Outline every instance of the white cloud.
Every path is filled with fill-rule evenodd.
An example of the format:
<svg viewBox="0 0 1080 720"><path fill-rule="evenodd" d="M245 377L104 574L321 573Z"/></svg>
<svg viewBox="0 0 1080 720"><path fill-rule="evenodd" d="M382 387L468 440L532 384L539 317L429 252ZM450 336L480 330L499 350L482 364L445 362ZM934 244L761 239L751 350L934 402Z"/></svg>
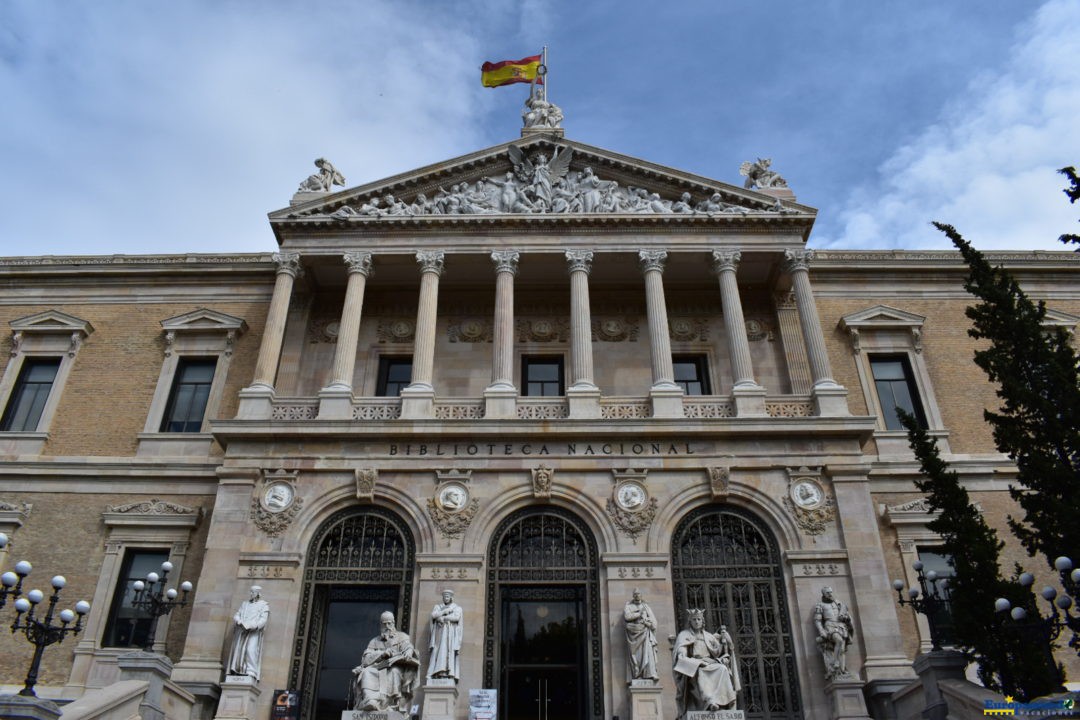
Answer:
<svg viewBox="0 0 1080 720"><path fill-rule="evenodd" d="M1080 4L1072 0L1050 0L1039 9L1032 21L1024 26L1001 71L979 75L964 94L943 111L938 121L897 151L882 166L876 183L853 193L841 215L843 229L837 238L813 238L817 247L900 248L952 247L930 224L931 219L952 224L979 249L1067 249L1056 240L1063 232L1077 232L1078 206L1070 205L1061 191L1066 180L1055 171L1065 165L1080 165L1080 73L1076 73L1076 58L1080 57Z"/></svg>

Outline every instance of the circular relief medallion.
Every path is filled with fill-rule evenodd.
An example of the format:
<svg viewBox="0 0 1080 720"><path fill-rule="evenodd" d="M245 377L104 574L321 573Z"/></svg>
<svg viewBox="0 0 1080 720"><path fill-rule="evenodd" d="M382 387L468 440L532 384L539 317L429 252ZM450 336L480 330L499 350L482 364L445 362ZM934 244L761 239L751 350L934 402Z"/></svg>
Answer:
<svg viewBox="0 0 1080 720"><path fill-rule="evenodd" d="M324 328L324 332L325 336L331 339L335 339L338 337L340 329L340 322L335 320L327 323Z"/></svg>
<svg viewBox="0 0 1080 720"><path fill-rule="evenodd" d="M463 337L470 339L478 339L484 334L484 326L481 321L474 319L469 319L461 322L460 330Z"/></svg>
<svg viewBox="0 0 1080 720"><path fill-rule="evenodd" d="M469 498L467 489L463 486L456 483L443 486L438 492L437 500L440 507L447 512L458 512L464 509Z"/></svg>
<svg viewBox="0 0 1080 720"><path fill-rule="evenodd" d="M295 497L295 492L293 487L289 483L283 482L275 482L268 486L264 491L262 500L265 508L272 512L280 512L286 509L292 504Z"/></svg>
<svg viewBox="0 0 1080 720"><path fill-rule="evenodd" d="M691 337L694 333L694 326L688 319L677 318L670 321L670 330L673 336L677 338L684 339Z"/></svg>
<svg viewBox="0 0 1080 720"><path fill-rule="evenodd" d="M553 323L547 320L537 320L532 323L532 334L539 339L544 339L552 336L555 330Z"/></svg>
<svg viewBox="0 0 1080 720"><path fill-rule="evenodd" d="M620 484L616 491L616 501L619 506L625 510L630 511L636 511L640 510L644 507L647 497L647 491L642 485L636 482L625 482Z"/></svg>
<svg viewBox="0 0 1080 720"><path fill-rule="evenodd" d="M791 498L795 505L804 509L812 509L816 508L822 504L824 500L824 493L820 485L814 480L807 478L798 480L792 484L790 492Z"/></svg>
<svg viewBox="0 0 1080 720"><path fill-rule="evenodd" d="M602 321L600 327L601 333L608 337L615 338L621 336L625 331L625 326L622 320L616 319L607 319Z"/></svg>
<svg viewBox="0 0 1080 720"><path fill-rule="evenodd" d="M407 320L396 320L390 324L390 331L393 336L400 339L409 337L413 332L413 324Z"/></svg>

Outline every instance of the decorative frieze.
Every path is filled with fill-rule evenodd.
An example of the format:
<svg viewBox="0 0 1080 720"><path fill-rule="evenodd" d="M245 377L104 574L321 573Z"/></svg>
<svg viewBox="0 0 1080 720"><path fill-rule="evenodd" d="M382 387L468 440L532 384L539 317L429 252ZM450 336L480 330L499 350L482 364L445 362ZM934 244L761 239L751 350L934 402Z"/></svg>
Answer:
<svg viewBox="0 0 1080 720"><path fill-rule="evenodd" d="M672 317L669 321L669 331L671 339L681 342L705 342L709 340L708 326L706 319L698 317Z"/></svg>
<svg viewBox="0 0 1080 720"><path fill-rule="evenodd" d="M492 323L488 318L467 318L465 319L451 321L448 328L448 335L450 343L472 343L491 342L493 334Z"/></svg>
<svg viewBox="0 0 1080 720"><path fill-rule="evenodd" d="M746 336L749 341L763 341L773 342L775 339L775 329L772 323L764 319L750 318L745 320Z"/></svg>
<svg viewBox="0 0 1080 720"><path fill-rule="evenodd" d="M380 318L377 323L376 334L379 343L414 343L416 327L414 318L404 317Z"/></svg>
<svg viewBox="0 0 1080 720"><path fill-rule="evenodd" d="M340 323L339 319L327 316L312 319L308 328L307 337L309 344L337 344L340 329Z"/></svg>
<svg viewBox="0 0 1080 720"><path fill-rule="evenodd" d="M553 342L564 343L568 341L570 332L570 324L568 319L564 317L539 317L537 318L519 318L515 322L517 341L523 343L542 343Z"/></svg>
<svg viewBox="0 0 1080 720"><path fill-rule="evenodd" d="M594 317L591 322L592 326L592 341L611 342L628 341L637 342L639 330L637 319L629 317Z"/></svg>

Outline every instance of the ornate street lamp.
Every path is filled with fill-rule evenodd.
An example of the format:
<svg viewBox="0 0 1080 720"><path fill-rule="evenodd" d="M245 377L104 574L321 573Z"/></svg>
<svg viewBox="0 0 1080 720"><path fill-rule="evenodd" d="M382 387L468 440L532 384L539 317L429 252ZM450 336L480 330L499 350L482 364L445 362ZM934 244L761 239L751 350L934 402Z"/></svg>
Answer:
<svg viewBox="0 0 1080 720"><path fill-rule="evenodd" d="M0 609L5 606L9 596L17 599L22 593L22 582L32 569L32 564L24 560L16 563L14 572L9 571L0 575ZM9 537L4 533L0 532L0 549L4 549L9 543Z"/></svg>
<svg viewBox="0 0 1080 720"><path fill-rule="evenodd" d="M1050 644L1057 639L1062 628L1070 627L1076 632L1080 632L1080 613L1073 613L1074 599L1068 593L1060 593L1051 586L1044 586L1039 594L1049 605L1050 615L1044 617L1033 601L1025 606L1013 606L1007 598L996 598L994 607L997 612L1009 612L1018 628L1033 628L1042 630L1044 636ZM1071 558L1060 556L1054 562L1055 569L1062 575L1063 586L1075 592L1080 585L1080 568L1074 568ZM1034 575L1024 571L1017 580L1022 587L1030 588L1034 582ZM1033 615L1035 619L1029 619L1029 615Z"/></svg>
<svg viewBox="0 0 1080 720"><path fill-rule="evenodd" d="M898 592L898 603L902 606L911 605L916 612L924 615L928 623L932 647L931 651L942 651L942 630L938 623L939 613L948 606L948 600L947 593L942 593L937 584L939 577L936 571L931 570L924 574L924 564L917 560L911 566L916 570L919 587L911 587L907 589L908 598L904 597L905 583L901 580L897 579L892 582L892 587Z"/></svg>
<svg viewBox="0 0 1080 720"><path fill-rule="evenodd" d="M14 604L17 614L11 626L12 633L22 630L28 640L36 647L31 664L22 689L18 695L36 697L34 687L37 681L42 657L45 647L62 641L68 633L77 634L81 631L84 616L90 611L90 604L82 600L76 603L75 610L65 609L59 613L60 625L53 624L55 606L58 602L60 590L66 586L66 579L58 574L51 581L53 592L43 619L38 619L35 614L38 605L44 598L44 594L38 589L30 590L25 597L19 597ZM70 625L78 616L75 626Z"/></svg>
<svg viewBox="0 0 1080 720"><path fill-rule="evenodd" d="M177 600L179 594L175 588L166 588L168 574L174 567L171 562L166 561L161 565L162 575L153 572L149 573L145 581L139 580L132 584L135 594L131 605L146 612L150 617L150 626L144 648L148 652L152 651L159 618L170 613L174 608L186 606L188 595L193 587L190 581L181 582L180 591L184 594Z"/></svg>

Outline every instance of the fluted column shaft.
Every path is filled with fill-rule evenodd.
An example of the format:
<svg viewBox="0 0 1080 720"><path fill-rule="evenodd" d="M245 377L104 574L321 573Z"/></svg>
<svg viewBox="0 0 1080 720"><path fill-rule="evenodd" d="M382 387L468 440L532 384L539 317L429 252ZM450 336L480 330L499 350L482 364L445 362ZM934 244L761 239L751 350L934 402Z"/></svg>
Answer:
<svg viewBox="0 0 1080 720"><path fill-rule="evenodd" d="M411 383L410 387L432 388L434 350L436 330L438 290L439 279L443 270L444 255L443 251L423 251L416 254L416 258L421 267L421 275L418 312L416 326Z"/></svg>
<svg viewBox="0 0 1080 720"><path fill-rule="evenodd" d="M571 367L572 387L587 388L595 387L593 380L592 333L588 282L593 256L592 251L577 251L565 252L570 275L571 295Z"/></svg>
<svg viewBox="0 0 1080 720"><path fill-rule="evenodd" d="M351 390L366 281L372 271L372 254L365 252L350 252L342 256L348 268L348 279L345 299L341 319L330 384L330 388Z"/></svg>
<svg viewBox="0 0 1080 720"><path fill-rule="evenodd" d="M811 379L814 387L824 386L831 387L836 385L832 377L819 316L817 312L809 278L808 266L813 257L813 250L786 250L785 255L785 269L791 276L798 314L811 372Z"/></svg>
<svg viewBox="0 0 1080 720"><path fill-rule="evenodd" d="M741 253L737 251L713 251L714 269L719 279L723 316L730 353L735 388L744 387L757 387L754 377L752 362L736 275L737 265L741 258Z"/></svg>
<svg viewBox="0 0 1080 720"><path fill-rule="evenodd" d="M492 386L505 387L513 387L513 333L514 311L514 282L520 253L508 250L491 252L491 257L496 267L496 293L493 341Z"/></svg>
<svg viewBox="0 0 1080 720"><path fill-rule="evenodd" d="M299 253L277 253L272 257L277 266L277 273L261 344L256 363L254 379L252 386L273 389L282 346L288 311L295 278L301 274Z"/></svg>
<svg viewBox="0 0 1080 720"><path fill-rule="evenodd" d="M653 387L675 388L674 374L667 314L662 275L667 253L661 250L640 250L639 259L644 276L646 292L647 315L649 330L653 383Z"/></svg>

